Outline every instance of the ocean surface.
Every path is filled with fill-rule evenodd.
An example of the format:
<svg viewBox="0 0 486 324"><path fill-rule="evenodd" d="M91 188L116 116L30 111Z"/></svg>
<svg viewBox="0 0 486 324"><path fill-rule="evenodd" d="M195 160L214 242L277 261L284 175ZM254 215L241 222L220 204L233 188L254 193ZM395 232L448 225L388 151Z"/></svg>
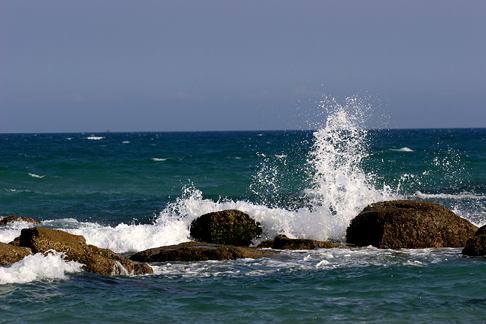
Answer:
<svg viewBox="0 0 486 324"><path fill-rule="evenodd" d="M486 129L367 130L363 125L363 114L346 106L334 107L313 131L290 131L31 134L0 134L0 215L20 215L42 221L41 225L83 235L89 243L127 256L144 249L189 241L189 223L204 213L232 208L244 211L261 223L265 231L255 244L282 233L290 237L344 242L346 226L366 205L379 201L397 199L416 199L439 203L479 226L486 224ZM285 251L274 257L253 260L153 263L154 275L107 277L81 271L79 263L64 261L60 254L30 256L18 263L0 268L0 323L360 323L486 323L486 259L464 257L458 248L407 250L394 251L366 247L352 250L326 249L307 251ZM20 222L0 228L0 241L8 243L20 234L21 229L32 225Z"/></svg>

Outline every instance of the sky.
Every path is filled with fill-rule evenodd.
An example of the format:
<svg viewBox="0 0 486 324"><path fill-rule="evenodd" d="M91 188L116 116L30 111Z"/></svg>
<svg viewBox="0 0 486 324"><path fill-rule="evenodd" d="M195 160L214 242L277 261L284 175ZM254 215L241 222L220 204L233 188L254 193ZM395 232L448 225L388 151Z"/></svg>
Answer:
<svg viewBox="0 0 486 324"><path fill-rule="evenodd" d="M204 1L176 0L172 1L84 0L0 0L0 133L180 131L267 130L308 129L326 120L320 102L327 96L342 102L349 96L366 101L372 108L368 113L366 125L371 128L461 128L486 127L486 0L417 0L398 1L382 0L296 1L284 0Z"/></svg>

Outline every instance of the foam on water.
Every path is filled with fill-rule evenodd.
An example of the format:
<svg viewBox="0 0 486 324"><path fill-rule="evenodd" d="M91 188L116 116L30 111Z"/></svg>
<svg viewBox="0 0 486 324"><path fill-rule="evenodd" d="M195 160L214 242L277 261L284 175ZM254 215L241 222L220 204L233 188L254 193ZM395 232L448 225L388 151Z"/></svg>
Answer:
<svg viewBox="0 0 486 324"><path fill-rule="evenodd" d="M392 151L403 152L414 152L413 150L407 147L402 147L404 148L396 149L392 149Z"/></svg>
<svg viewBox="0 0 486 324"><path fill-rule="evenodd" d="M34 255L27 256L22 260L9 266L0 267L0 284L24 283L41 280L67 279L66 273L82 272L82 264L73 261L65 262L63 254L54 251L44 255L39 253Z"/></svg>

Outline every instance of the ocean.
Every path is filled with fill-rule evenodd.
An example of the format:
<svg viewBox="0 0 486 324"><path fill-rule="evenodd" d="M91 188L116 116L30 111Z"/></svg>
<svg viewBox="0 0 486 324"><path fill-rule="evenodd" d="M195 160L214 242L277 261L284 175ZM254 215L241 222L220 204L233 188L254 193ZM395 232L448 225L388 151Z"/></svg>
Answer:
<svg viewBox="0 0 486 324"><path fill-rule="evenodd" d="M126 256L145 249L189 241L189 223L204 213L227 209L240 209L262 224L263 234L255 244L283 233L289 237L344 242L347 224L368 204L383 200L404 199L424 200L439 203L479 226L486 224L486 129L367 129L363 120L366 110L344 105L331 108L313 130L279 131L20 134L0 134L0 215L20 215L41 221L43 226L83 235L89 243ZM79 263L64 261L60 254L30 256L17 263L0 268L0 323L304 323L486 323L486 259L463 257L459 248L389 250L365 247L354 249L324 249L305 251L285 251L269 258L226 261L152 263L154 275L106 277L82 271ZM21 229L33 225L21 222L0 227L0 242L8 243L20 234Z"/></svg>

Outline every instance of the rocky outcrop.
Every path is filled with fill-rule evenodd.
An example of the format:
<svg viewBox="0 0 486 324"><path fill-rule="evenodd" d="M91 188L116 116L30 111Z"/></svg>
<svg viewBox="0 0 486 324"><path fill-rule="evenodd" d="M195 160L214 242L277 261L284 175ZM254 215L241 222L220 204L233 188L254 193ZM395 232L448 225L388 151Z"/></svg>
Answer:
<svg viewBox="0 0 486 324"><path fill-rule="evenodd" d="M452 247L462 247L466 245L466 241L473 236L477 229L473 224L455 214L451 211L437 204L423 201L401 200L397 201L389 201L372 204L367 207L355 218L351 222L346 233L346 242L358 246L367 246L371 245L380 248L388 248L392 249L409 248Z"/></svg>
<svg viewBox="0 0 486 324"><path fill-rule="evenodd" d="M263 242L258 245L258 248L286 249L291 250L305 250L325 248L333 248L344 247L341 245L335 244L331 242L323 241L319 241L308 239L291 239L283 235L279 235L273 239L268 240Z"/></svg>
<svg viewBox="0 0 486 324"><path fill-rule="evenodd" d="M5 225L9 223L22 221L25 222L36 224L40 224L40 222L36 220L29 218L21 216L13 215L9 215L11 216L0 216L0 225Z"/></svg>
<svg viewBox="0 0 486 324"><path fill-rule="evenodd" d="M0 242L0 266L3 266L15 263L22 260L25 257L31 254L32 254L28 249L24 248L17 247L9 244L3 243Z"/></svg>
<svg viewBox="0 0 486 324"><path fill-rule="evenodd" d="M478 230L472 238L468 239L464 249L463 248L462 254L469 256L486 256L486 226L482 226L482 227L478 229Z"/></svg>
<svg viewBox="0 0 486 324"><path fill-rule="evenodd" d="M190 235L197 241L218 244L240 246L249 246L256 237L262 234L262 230L260 224L256 222L246 214L237 210L225 210L222 211L205 214L196 219L191 223L190 230Z"/></svg>
<svg viewBox="0 0 486 324"><path fill-rule="evenodd" d="M232 260L242 258L261 258L279 253L276 251L263 250L251 247L241 247L208 243L190 242L189 242L176 245L154 248L139 252L130 257L131 260L141 262L154 262L177 261L196 261L219 260Z"/></svg>
<svg viewBox="0 0 486 324"><path fill-rule="evenodd" d="M75 235L59 230L38 227L34 228L23 229L17 243L23 247L29 247L33 253L46 253L51 249L65 254L66 261L76 261L82 263L84 270L104 275L119 275L142 274L153 273L152 268L145 264L136 264L131 260L121 257L109 250L86 244L85 238L79 235Z"/></svg>

